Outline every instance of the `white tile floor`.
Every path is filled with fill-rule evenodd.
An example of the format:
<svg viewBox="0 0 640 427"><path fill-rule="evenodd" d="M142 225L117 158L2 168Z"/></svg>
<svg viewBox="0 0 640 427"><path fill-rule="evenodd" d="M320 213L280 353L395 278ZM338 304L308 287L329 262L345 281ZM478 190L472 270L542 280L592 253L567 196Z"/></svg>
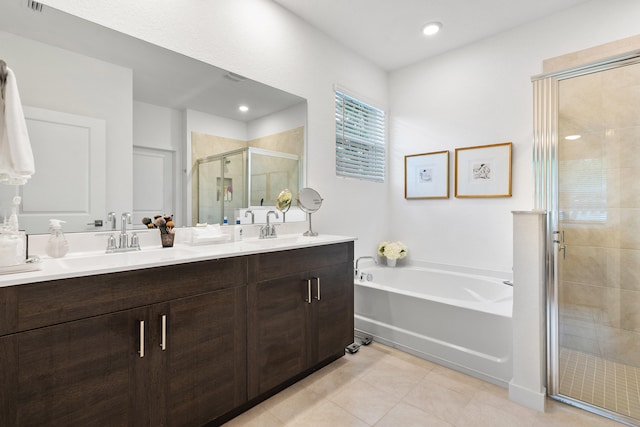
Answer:
<svg viewBox="0 0 640 427"><path fill-rule="evenodd" d="M424 426L442 427L487 426L495 427L542 426L619 427L623 425L549 399L546 413L540 413L511 402L505 389L409 355L374 342L353 355L349 354L292 386L225 424L226 427L247 426L253 427L310 426L344 427L351 426L401 427Z"/></svg>

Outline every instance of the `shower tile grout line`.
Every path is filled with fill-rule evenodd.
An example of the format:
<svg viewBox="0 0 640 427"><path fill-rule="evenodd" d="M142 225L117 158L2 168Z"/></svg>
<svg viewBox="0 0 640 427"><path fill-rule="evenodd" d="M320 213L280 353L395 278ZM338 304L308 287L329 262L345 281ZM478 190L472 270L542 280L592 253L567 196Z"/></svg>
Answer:
<svg viewBox="0 0 640 427"><path fill-rule="evenodd" d="M640 419L640 376L636 367L612 361L605 360L598 356L570 349L562 348L560 353L561 365L564 369L561 375L564 381L560 386L560 393L583 401L633 418Z"/></svg>

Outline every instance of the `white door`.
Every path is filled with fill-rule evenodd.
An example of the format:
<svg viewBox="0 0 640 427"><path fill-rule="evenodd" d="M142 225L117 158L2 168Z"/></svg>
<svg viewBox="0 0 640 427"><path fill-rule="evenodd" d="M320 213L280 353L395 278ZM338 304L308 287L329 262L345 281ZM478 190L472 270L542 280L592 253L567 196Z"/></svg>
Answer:
<svg viewBox="0 0 640 427"><path fill-rule="evenodd" d="M133 151L133 223L136 228L140 226L143 217L151 217L159 214L170 215L175 214L175 181L174 177L175 161L175 151L147 148L134 146Z"/></svg>
<svg viewBox="0 0 640 427"><path fill-rule="evenodd" d="M34 157L35 173L27 184L17 189L22 198L19 215L20 229L28 229L30 233L47 233L49 219L58 219L66 222L63 229L80 230L93 228L94 220L103 217L105 210L105 170L105 120L31 107L24 107L25 117ZM7 203L15 194L16 189L9 186L0 186L0 195L5 211Z"/></svg>

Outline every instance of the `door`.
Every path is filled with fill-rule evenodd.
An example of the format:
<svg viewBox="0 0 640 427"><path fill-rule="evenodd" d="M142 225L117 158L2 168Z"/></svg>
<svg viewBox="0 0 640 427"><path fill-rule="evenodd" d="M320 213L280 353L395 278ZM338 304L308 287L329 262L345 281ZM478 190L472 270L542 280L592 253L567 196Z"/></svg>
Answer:
<svg viewBox="0 0 640 427"><path fill-rule="evenodd" d="M313 274L317 278L313 283L313 296L314 300L313 307L314 312L312 329L314 333L313 339L314 343L312 355L313 363L321 362L331 357L344 353L344 349L353 342L354 319L353 282L353 263L347 263L319 270Z"/></svg>
<svg viewBox="0 0 640 427"><path fill-rule="evenodd" d="M297 274L249 285L249 297L248 318L249 366L248 390L250 399L270 390L302 372L309 366L310 342L310 326L309 319L312 305L308 301L307 282L303 274Z"/></svg>
<svg viewBox="0 0 640 427"><path fill-rule="evenodd" d="M131 310L62 324L7 336L1 339L0 349L11 348L11 353L15 358L15 369L7 382L1 386L11 388L4 394L3 409L0 419L5 416L6 425L17 426L79 426L123 426L144 425L146 421L135 404L135 392L130 379L142 365L132 363L138 361L137 332L137 319L142 315L140 310Z"/></svg>
<svg viewBox="0 0 640 427"><path fill-rule="evenodd" d="M171 215L176 213L175 194L175 151L137 147L133 147L133 224L139 226L143 217L152 218L156 215L161 214Z"/></svg>
<svg viewBox="0 0 640 427"><path fill-rule="evenodd" d="M557 308L557 353L552 359L552 392L563 399L587 406L596 412L640 421L640 285L640 155L640 64L631 63L602 71L573 75L558 81L557 206L553 214L555 281Z"/></svg>
<svg viewBox="0 0 640 427"><path fill-rule="evenodd" d="M165 349L167 356L167 414L169 426L201 426L246 402L246 287L242 286L170 302L170 308L166 318Z"/></svg>
<svg viewBox="0 0 640 427"><path fill-rule="evenodd" d="M24 112L35 163L35 173L25 186L18 187L22 199L19 215L21 229L27 229L31 234L48 232L48 219L54 218L66 221L65 229L78 231L94 229L93 221L104 217L106 210L106 164L105 160L106 146L106 124L104 120L32 107L25 107ZM2 185L0 189L1 210L7 212L16 190L14 186Z"/></svg>

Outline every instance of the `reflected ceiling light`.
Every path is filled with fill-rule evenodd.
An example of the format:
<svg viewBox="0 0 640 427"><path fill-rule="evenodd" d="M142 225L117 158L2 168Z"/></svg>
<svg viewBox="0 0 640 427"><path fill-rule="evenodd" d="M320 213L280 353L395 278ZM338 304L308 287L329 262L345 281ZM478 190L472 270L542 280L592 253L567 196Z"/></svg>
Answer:
<svg viewBox="0 0 640 427"><path fill-rule="evenodd" d="M442 27L442 23L438 22L430 22L423 27L423 34L429 36L434 35L439 32Z"/></svg>
<svg viewBox="0 0 640 427"><path fill-rule="evenodd" d="M249 107L245 105L241 105L240 107L239 105L239 111L243 112L247 112L249 109Z"/></svg>
<svg viewBox="0 0 640 427"><path fill-rule="evenodd" d="M567 140L576 140L581 138L581 135L576 134L574 135L569 135L564 138Z"/></svg>

